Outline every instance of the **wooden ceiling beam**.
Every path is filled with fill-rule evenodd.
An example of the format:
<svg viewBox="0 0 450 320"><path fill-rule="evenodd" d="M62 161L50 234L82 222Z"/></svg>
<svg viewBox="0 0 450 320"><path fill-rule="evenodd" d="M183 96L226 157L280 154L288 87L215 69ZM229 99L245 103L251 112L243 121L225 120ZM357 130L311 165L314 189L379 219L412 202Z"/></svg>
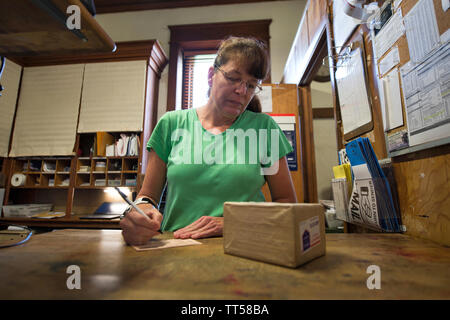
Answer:
<svg viewBox="0 0 450 320"><path fill-rule="evenodd" d="M114 42L103 29L79 0L15 0L13 1L0 1L0 54L9 57L52 55L57 54L75 54L91 52L113 52L116 46ZM69 16L66 11L68 7L74 5L79 8L80 29L69 30L66 22Z"/></svg>
<svg viewBox="0 0 450 320"><path fill-rule="evenodd" d="M274 1L287 1L285 0L94 0L97 14L131 11L133 11L163 9L170 9L186 7L206 6L215 5L237 4Z"/></svg>

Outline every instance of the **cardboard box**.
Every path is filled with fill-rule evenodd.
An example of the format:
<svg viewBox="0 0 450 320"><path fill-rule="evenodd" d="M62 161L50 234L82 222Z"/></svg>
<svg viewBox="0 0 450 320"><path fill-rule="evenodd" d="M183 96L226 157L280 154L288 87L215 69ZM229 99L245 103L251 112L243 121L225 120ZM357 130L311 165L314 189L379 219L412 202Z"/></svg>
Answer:
<svg viewBox="0 0 450 320"><path fill-rule="evenodd" d="M224 224L223 233L225 253L284 266L295 268L317 257L324 255L326 247L324 209L321 204L291 204L260 202L224 202Z"/></svg>

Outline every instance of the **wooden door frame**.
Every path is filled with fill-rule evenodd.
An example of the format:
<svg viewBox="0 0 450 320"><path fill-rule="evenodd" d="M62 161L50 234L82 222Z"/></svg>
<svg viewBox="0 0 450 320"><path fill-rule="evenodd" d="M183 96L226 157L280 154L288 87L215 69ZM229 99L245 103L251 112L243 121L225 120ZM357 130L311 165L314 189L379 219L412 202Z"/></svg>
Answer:
<svg viewBox="0 0 450 320"><path fill-rule="evenodd" d="M313 114L311 94L311 83L316 73L320 67L324 58L331 55L330 50L331 46L330 33L330 24L327 18L327 22L323 24L318 34L317 40L314 44L313 52L311 55L304 72L299 82L298 88L299 92L299 106L301 138L301 147L302 157L301 155L303 173L304 189L304 201L310 203L318 203L317 181L313 123ZM332 87L334 110L334 115L336 119L336 107L334 89L335 83L333 73L330 72L330 79ZM337 137L338 141L341 139Z"/></svg>

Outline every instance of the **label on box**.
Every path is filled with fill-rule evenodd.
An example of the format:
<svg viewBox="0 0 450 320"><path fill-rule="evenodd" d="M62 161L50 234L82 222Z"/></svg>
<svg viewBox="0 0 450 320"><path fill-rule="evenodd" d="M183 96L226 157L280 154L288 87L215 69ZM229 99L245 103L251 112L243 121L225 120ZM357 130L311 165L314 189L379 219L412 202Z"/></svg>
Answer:
<svg viewBox="0 0 450 320"><path fill-rule="evenodd" d="M319 216L315 216L306 220L305 220L300 223L300 227L301 247L302 253L304 253L321 243L320 229Z"/></svg>

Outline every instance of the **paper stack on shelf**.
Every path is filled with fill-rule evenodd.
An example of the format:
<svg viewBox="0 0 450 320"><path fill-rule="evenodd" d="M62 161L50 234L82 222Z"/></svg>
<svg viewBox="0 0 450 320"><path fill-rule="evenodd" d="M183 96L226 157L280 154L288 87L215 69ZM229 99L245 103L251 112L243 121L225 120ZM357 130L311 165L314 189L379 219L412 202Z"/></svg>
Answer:
<svg viewBox="0 0 450 320"><path fill-rule="evenodd" d="M47 213L48 212L52 210L53 204L23 204L21 205L4 205L3 207L3 211L4 217L30 217L37 214Z"/></svg>
<svg viewBox="0 0 450 320"><path fill-rule="evenodd" d="M133 134L130 138L128 144L128 150L127 154L130 156L138 156L139 144L139 139L137 135Z"/></svg>
<svg viewBox="0 0 450 320"><path fill-rule="evenodd" d="M56 168L56 162L52 162L44 161L43 168L43 172L52 173L50 172L55 172Z"/></svg>
<svg viewBox="0 0 450 320"><path fill-rule="evenodd" d="M60 212L48 211L50 212L45 212L33 215L32 218L47 219L51 219L63 217L65 216L65 212Z"/></svg>
<svg viewBox="0 0 450 320"><path fill-rule="evenodd" d="M115 154L118 156L138 156L139 148L139 137L135 134L128 135L123 133L124 134L120 134L120 138L116 141L115 148Z"/></svg>
<svg viewBox="0 0 450 320"><path fill-rule="evenodd" d="M389 232L402 232L401 219L399 213L394 203L390 185L385 175L378 162L370 142L368 138L359 138L352 141L346 145L346 152L350 162L354 177L352 193L349 201L347 214L345 218L347 222L360 225L375 230Z"/></svg>
<svg viewBox="0 0 450 320"><path fill-rule="evenodd" d="M348 204L352 189L352 184L351 167L349 163L345 163L338 166L333 166L334 179L332 179L332 189L334 201L335 206L336 218L345 221L349 221L350 219L348 209Z"/></svg>

